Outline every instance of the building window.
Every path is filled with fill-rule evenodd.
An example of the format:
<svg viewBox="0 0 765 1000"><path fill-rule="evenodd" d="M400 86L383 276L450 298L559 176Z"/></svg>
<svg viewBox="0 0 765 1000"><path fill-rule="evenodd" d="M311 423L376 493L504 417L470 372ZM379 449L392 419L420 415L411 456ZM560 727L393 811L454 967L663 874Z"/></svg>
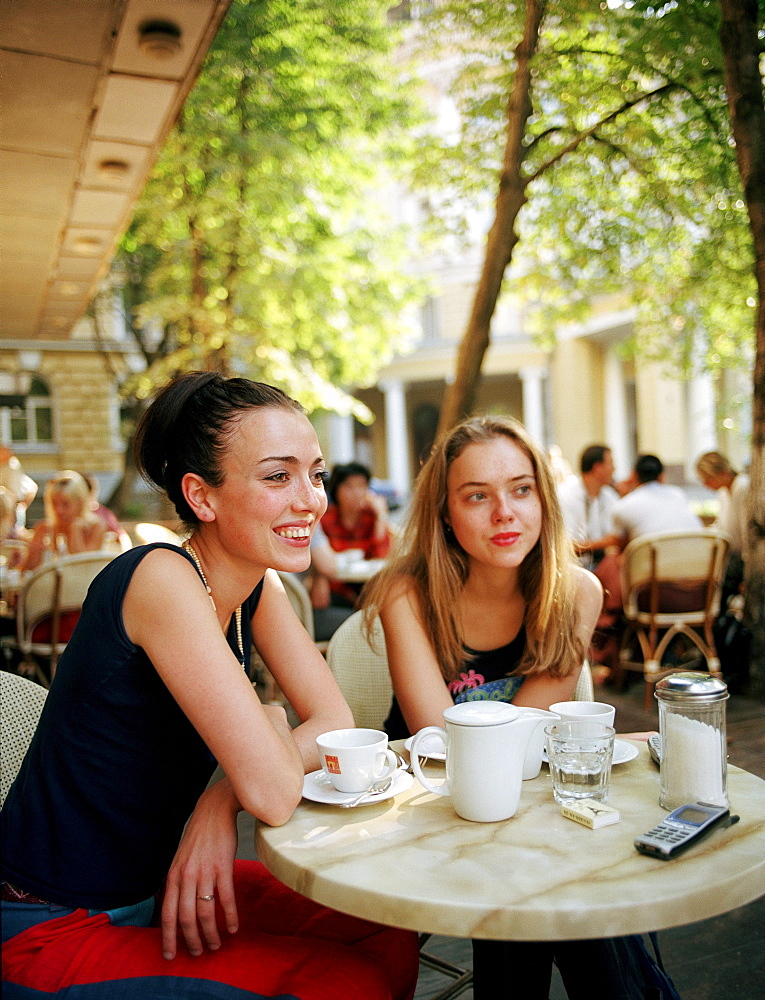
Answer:
<svg viewBox="0 0 765 1000"><path fill-rule="evenodd" d="M440 335L440 327L439 304L437 300L432 296L428 296L422 305L420 311L420 316L423 341L431 341L439 339Z"/></svg>
<svg viewBox="0 0 765 1000"><path fill-rule="evenodd" d="M5 445L15 447L19 445L50 445L54 440L53 411L50 390L45 381L37 375L23 372L16 374L0 372L0 440Z"/></svg>

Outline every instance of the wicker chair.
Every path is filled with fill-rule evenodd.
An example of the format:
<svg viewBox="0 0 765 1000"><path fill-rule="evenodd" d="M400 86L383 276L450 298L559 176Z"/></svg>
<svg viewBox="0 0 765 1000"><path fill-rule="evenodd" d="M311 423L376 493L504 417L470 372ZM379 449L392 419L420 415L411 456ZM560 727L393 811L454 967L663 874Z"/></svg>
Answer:
<svg viewBox="0 0 765 1000"><path fill-rule="evenodd" d="M5 671L0 671L0 807L2 807L9 789L15 779L33 736L47 695L47 690L36 683L18 675Z"/></svg>
<svg viewBox="0 0 765 1000"><path fill-rule="evenodd" d="M672 533L660 533L642 536L629 543L624 552L621 573L623 608L627 626L622 637L619 656L621 669L641 671L645 682L645 709L651 708L651 686L669 671L683 669L682 665L663 665L663 660L673 639L682 634L692 643L705 659L710 673L720 677L720 663L713 636L713 625L720 608L721 588L729 547L726 536L710 531L698 530ZM632 659L633 638L637 640L643 661ZM695 662L690 669L698 669Z"/></svg>
<svg viewBox="0 0 765 1000"><path fill-rule="evenodd" d="M2 645L8 649L20 651L26 665L44 685L48 685L55 673L57 663L66 645L67 636L61 627L66 615L74 618L81 608L91 582L95 577L115 556L114 552L97 551L74 554L62 557L37 569L25 576L18 594L16 617L16 635L3 637ZM46 674L39 664L39 658L48 660L50 674Z"/></svg>

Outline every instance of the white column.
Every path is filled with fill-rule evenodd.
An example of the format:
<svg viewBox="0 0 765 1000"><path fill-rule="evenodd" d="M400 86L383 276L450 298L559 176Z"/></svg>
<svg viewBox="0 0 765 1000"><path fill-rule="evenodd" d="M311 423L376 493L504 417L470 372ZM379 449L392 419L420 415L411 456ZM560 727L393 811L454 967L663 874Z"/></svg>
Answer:
<svg viewBox="0 0 765 1000"><path fill-rule="evenodd" d="M409 459L409 443L407 429L404 383L398 378L379 383L379 387L385 394L386 448L388 477L399 494L403 497L409 497L411 486Z"/></svg>
<svg viewBox="0 0 765 1000"><path fill-rule="evenodd" d="M543 381L546 369L536 366L520 368L519 375L522 381L523 422L526 429L540 447L545 448Z"/></svg>
<svg viewBox="0 0 765 1000"><path fill-rule="evenodd" d="M688 426L686 452L686 481L696 483L695 463L697 458L706 451L715 450L718 444L715 426L715 404L713 383L710 374L703 373L695 376L689 381L687 389L687 416Z"/></svg>
<svg viewBox="0 0 765 1000"><path fill-rule="evenodd" d="M335 413L330 413L328 419L328 428L329 457L332 465L347 463L355 458L354 447L353 418L350 414L343 415Z"/></svg>
<svg viewBox="0 0 765 1000"><path fill-rule="evenodd" d="M605 439L602 443L611 448L615 466L615 479L618 481L628 476L633 468L635 457L632 452L628 415L629 411L625 388L625 382L622 361L612 349L606 353L604 378L605 424Z"/></svg>

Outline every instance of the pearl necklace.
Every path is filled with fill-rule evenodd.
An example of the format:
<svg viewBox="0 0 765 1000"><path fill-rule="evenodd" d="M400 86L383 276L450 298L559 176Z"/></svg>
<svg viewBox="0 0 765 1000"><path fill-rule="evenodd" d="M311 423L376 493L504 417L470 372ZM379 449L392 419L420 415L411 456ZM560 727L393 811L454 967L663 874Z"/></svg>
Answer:
<svg viewBox="0 0 765 1000"><path fill-rule="evenodd" d="M202 580L212 604L214 610L217 612L217 608L209 585L204 572L202 568L199 556L189 539L185 539L182 543L182 547L192 558ZM244 655L242 629L242 606L240 605L236 608L235 615L238 659L244 666Z"/></svg>

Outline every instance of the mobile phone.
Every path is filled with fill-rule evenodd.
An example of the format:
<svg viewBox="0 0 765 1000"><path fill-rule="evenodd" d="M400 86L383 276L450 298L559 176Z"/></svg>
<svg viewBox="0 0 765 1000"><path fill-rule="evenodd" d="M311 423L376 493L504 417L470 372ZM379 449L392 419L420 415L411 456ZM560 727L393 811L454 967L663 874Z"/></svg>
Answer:
<svg viewBox="0 0 765 1000"><path fill-rule="evenodd" d="M647 742L649 753L653 761L658 765L660 765L662 752L662 737L658 734L649 735Z"/></svg>
<svg viewBox="0 0 765 1000"><path fill-rule="evenodd" d="M635 838L634 845L639 852L665 860L674 858L720 826L732 825L739 820L739 816L731 816L730 809L702 802L692 802L675 809L656 826L643 835Z"/></svg>

